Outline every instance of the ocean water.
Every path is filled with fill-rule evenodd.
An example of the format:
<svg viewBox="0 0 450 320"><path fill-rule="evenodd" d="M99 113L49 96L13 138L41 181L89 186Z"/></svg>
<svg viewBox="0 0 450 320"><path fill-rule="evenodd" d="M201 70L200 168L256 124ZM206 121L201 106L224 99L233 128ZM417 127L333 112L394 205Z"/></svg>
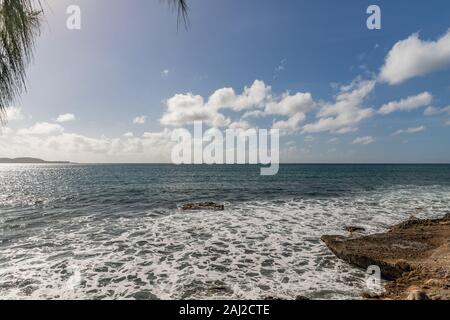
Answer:
<svg viewBox="0 0 450 320"><path fill-rule="evenodd" d="M335 258L319 240L322 234L345 234L343 226L353 224L364 226L371 232L383 231L390 225L414 215L418 217L438 217L450 212L450 165L282 165L278 175L271 177L259 176L259 166L94 165L0 165L0 299L45 299L256 299L271 297L291 299L301 295L314 299L356 299L365 288L365 273ZM204 211L186 212L179 210L179 205L195 201L216 201L225 203L225 212Z"/></svg>

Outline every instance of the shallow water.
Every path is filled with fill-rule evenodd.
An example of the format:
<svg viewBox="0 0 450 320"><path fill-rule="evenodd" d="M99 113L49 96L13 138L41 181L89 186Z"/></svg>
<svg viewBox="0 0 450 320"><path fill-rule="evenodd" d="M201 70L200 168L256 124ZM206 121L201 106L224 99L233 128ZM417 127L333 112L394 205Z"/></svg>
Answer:
<svg viewBox="0 0 450 320"><path fill-rule="evenodd" d="M343 299L358 298L365 285L365 273L336 259L319 240L322 234L340 234L346 224L364 225L370 232L377 232L414 214L419 217L439 217L450 211L450 166L378 165L282 165L278 176L261 178L258 166L183 166L161 165L0 165L0 298L16 298L134 299L221 298L256 299L270 296L288 298L303 295L316 299ZM177 206L187 202L204 200L225 202L226 210L222 212L181 212Z"/></svg>

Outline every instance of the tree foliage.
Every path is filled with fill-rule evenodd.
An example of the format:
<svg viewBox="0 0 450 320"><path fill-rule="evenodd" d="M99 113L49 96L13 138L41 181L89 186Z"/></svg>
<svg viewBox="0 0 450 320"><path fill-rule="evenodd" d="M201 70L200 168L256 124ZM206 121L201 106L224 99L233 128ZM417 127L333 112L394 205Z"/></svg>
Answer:
<svg viewBox="0 0 450 320"><path fill-rule="evenodd" d="M43 12L40 0L0 0L0 121L5 120L5 110L26 88L26 69L33 57L33 51L36 37L40 34L40 29L43 17ZM186 0L160 0L176 10L178 14L178 24L181 20L187 28L188 24L188 8Z"/></svg>

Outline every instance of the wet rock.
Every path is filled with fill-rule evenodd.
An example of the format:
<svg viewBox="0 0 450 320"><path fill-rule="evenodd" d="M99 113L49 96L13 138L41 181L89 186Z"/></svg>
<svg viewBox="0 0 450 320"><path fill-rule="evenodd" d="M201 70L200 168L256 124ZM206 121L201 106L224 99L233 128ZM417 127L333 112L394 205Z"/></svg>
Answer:
<svg viewBox="0 0 450 320"><path fill-rule="evenodd" d="M189 203L182 206L181 209L185 211L198 210L207 210L222 211L224 210L224 206L225 205L212 202L202 202L198 203Z"/></svg>
<svg viewBox="0 0 450 320"><path fill-rule="evenodd" d="M345 230L351 234L356 233L362 233L366 231L366 229L362 227L356 226L347 226L346 225Z"/></svg>
<svg viewBox="0 0 450 320"><path fill-rule="evenodd" d="M158 300L157 296L152 293L151 291L147 290L142 290L140 291L139 291L130 295L130 298L132 298L136 300Z"/></svg>
<svg viewBox="0 0 450 320"><path fill-rule="evenodd" d="M361 296L362 296L363 299L370 300L378 300L382 297L378 294L374 294L369 292L363 292Z"/></svg>
<svg viewBox="0 0 450 320"><path fill-rule="evenodd" d="M285 300L285 299L278 297L271 296L267 296L262 299L265 301L281 301Z"/></svg>
<svg viewBox="0 0 450 320"><path fill-rule="evenodd" d="M181 297L182 300L196 298L200 296L204 296L209 298L214 297L228 297L233 294L233 290L223 282L219 280L209 280L203 281L199 280L195 280L183 286L184 287L179 290L183 293Z"/></svg>

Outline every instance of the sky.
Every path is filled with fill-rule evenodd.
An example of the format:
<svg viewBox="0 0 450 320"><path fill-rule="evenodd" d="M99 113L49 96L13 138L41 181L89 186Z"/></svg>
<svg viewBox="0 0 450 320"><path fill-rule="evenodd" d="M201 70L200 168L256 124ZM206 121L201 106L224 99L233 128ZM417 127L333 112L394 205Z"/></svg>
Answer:
<svg viewBox="0 0 450 320"><path fill-rule="evenodd" d="M36 42L35 59L28 69L28 90L7 110L8 122L0 131L0 157L37 157L49 160L66 160L78 162L169 162L172 147L171 134L175 128L191 128L193 121L201 120L208 126L224 130L228 128L275 128L281 130L281 162L316 163L450 163L450 12L447 0L411 1L366 1L302 0L271 1L267 0L189 0L189 27L177 26L177 13L158 0L47 0L44 29ZM381 8L381 30L368 30L366 23L368 6L374 4ZM81 10L81 30L69 30L66 26L69 5L77 5Z"/></svg>

